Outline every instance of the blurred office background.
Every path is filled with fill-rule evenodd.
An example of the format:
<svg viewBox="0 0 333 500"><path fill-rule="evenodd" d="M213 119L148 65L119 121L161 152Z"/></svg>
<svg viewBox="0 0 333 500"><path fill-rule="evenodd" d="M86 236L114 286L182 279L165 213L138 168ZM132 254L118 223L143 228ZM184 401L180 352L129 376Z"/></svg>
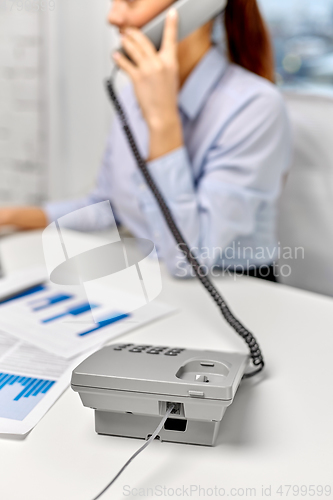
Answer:
<svg viewBox="0 0 333 500"><path fill-rule="evenodd" d="M109 53L112 42L106 20L106 14L110 2L106 0L0 0L0 203L39 203L47 198L78 196L91 187L103 151L111 110L103 89L103 79L107 74L110 66Z"/></svg>
<svg viewBox="0 0 333 500"><path fill-rule="evenodd" d="M273 38L275 49L277 82L284 87L294 88L323 93L330 92L333 96L333 0L259 0L263 12L268 21Z"/></svg>
<svg viewBox="0 0 333 500"><path fill-rule="evenodd" d="M105 92L103 81L111 71L111 50L117 42L115 32L107 25L106 18L111 0L0 0L0 204L40 204L43 200L81 196L92 187L99 167L112 117L112 109ZM332 164L332 151L321 155L320 165L327 165L325 173L315 182L311 179L317 174L316 164L322 149L321 136L327 135L326 143L331 144L330 119L333 102L327 96L333 96L333 0L258 0L271 31L275 47L277 83L285 93L295 123L299 125L299 165L289 183L296 188L288 194L292 204L285 203L298 217L305 212L303 206L295 207L295 190L302 183L304 170L310 172L308 185L319 185L317 199L332 199L333 187L333 175L327 173ZM298 281L297 274L293 284L333 295L333 271L326 287ZM330 218L329 208L333 208L328 203L318 208L318 220L322 220L321 209ZM287 96L290 91L294 94L312 96L303 102ZM324 261L316 250L315 272ZM287 234L296 234L294 227L289 227ZM325 251L331 253L332 243ZM308 130L302 128L304 124L309 124ZM306 148L310 149L305 161ZM327 178L332 185L329 191ZM296 193L301 200L304 194ZM313 226L319 225L313 219Z"/></svg>
<svg viewBox="0 0 333 500"><path fill-rule="evenodd" d="M100 162L111 117L111 108L103 87L103 79L108 75L110 68L110 52L114 41L113 32L106 23L106 16L111 0L0 0L0 203L39 203L47 198L79 196L92 186ZM333 93L333 0L260 0L260 4L272 32L275 48L277 81L281 86L320 93Z"/></svg>

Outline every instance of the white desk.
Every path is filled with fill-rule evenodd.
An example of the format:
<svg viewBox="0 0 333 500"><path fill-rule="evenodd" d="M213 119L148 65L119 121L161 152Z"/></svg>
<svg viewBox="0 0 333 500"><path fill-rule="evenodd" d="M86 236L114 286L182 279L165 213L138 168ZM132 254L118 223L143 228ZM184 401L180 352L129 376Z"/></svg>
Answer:
<svg viewBox="0 0 333 500"><path fill-rule="evenodd" d="M256 335L264 353L267 366L264 379L257 383L253 380L243 382L232 405L223 419L217 447L213 448L155 442L135 460L103 499L142 498L203 498L203 492L190 493L190 485L205 488L226 488L225 496L236 498L264 498L262 487L272 487L271 498L321 498L319 495L295 496L283 486L283 496L276 492L280 485L331 485L333 490L333 400L332 395L333 365L332 361L333 345L332 325L333 299L249 278L239 278L235 283L231 278L215 281L234 311ZM1 500L90 500L106 485L132 453L142 445L143 441L95 435L93 411L83 407L77 395L69 389L46 415L24 442L4 440L0 441L0 461L1 465L0 496ZM163 290L160 299L181 307L179 313L123 337L126 341L223 350L223 348L246 351L242 343L221 318L219 313L200 285L194 281L174 281L163 271ZM166 494L152 496L152 491L133 491L133 495L129 495L125 485L131 488L167 488ZM34 252L31 238L29 244L32 261L39 253L37 238ZM253 491L246 494L246 488L256 488L256 497ZM221 491L210 496L223 499ZM230 488L244 488L236 492ZM322 498L333 498L333 493Z"/></svg>

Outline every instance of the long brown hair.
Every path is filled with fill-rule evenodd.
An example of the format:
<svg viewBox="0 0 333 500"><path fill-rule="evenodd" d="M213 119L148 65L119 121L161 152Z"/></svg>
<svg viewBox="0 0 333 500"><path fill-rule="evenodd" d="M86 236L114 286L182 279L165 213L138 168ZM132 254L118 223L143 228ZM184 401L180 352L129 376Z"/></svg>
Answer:
<svg viewBox="0 0 333 500"><path fill-rule="evenodd" d="M230 61L235 63L273 82L275 81L274 70L274 59L271 41L269 33L261 14L256 0L229 0L225 12L225 25L227 36L227 42Z"/></svg>

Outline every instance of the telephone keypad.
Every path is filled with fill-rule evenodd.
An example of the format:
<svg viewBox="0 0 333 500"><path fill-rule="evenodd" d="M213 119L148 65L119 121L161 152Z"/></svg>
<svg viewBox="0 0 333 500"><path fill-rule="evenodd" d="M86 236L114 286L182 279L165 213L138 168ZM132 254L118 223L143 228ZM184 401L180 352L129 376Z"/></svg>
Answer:
<svg viewBox="0 0 333 500"><path fill-rule="evenodd" d="M121 344L117 345L115 348L114 346L114 350L118 351L122 351L122 350L127 348L133 346L133 344Z"/></svg>
<svg viewBox="0 0 333 500"><path fill-rule="evenodd" d="M128 352L139 353L146 352L144 353L156 355L163 354L169 356L176 356L186 350L182 348L173 348L162 346L143 345L127 344L121 344L114 347L114 350L118 351L122 351L128 349Z"/></svg>

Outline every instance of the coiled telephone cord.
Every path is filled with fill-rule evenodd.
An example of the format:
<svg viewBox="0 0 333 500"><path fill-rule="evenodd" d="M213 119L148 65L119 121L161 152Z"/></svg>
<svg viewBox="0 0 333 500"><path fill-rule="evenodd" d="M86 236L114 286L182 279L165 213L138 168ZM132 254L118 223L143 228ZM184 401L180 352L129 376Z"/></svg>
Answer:
<svg viewBox="0 0 333 500"><path fill-rule="evenodd" d="M262 371L265 365L262 353L258 343L253 335L233 314L219 292L202 270L199 262L185 242L183 237L175 222L173 216L162 195L151 176L146 163L141 156L131 130L124 110L115 92L113 83L114 73L110 79L106 81L108 93L118 115L132 151L138 166L153 194L158 204L168 226L176 242L194 271L197 277L216 303L226 321L246 343L250 351L250 356L255 369L243 375L243 378L249 378L257 374Z"/></svg>

